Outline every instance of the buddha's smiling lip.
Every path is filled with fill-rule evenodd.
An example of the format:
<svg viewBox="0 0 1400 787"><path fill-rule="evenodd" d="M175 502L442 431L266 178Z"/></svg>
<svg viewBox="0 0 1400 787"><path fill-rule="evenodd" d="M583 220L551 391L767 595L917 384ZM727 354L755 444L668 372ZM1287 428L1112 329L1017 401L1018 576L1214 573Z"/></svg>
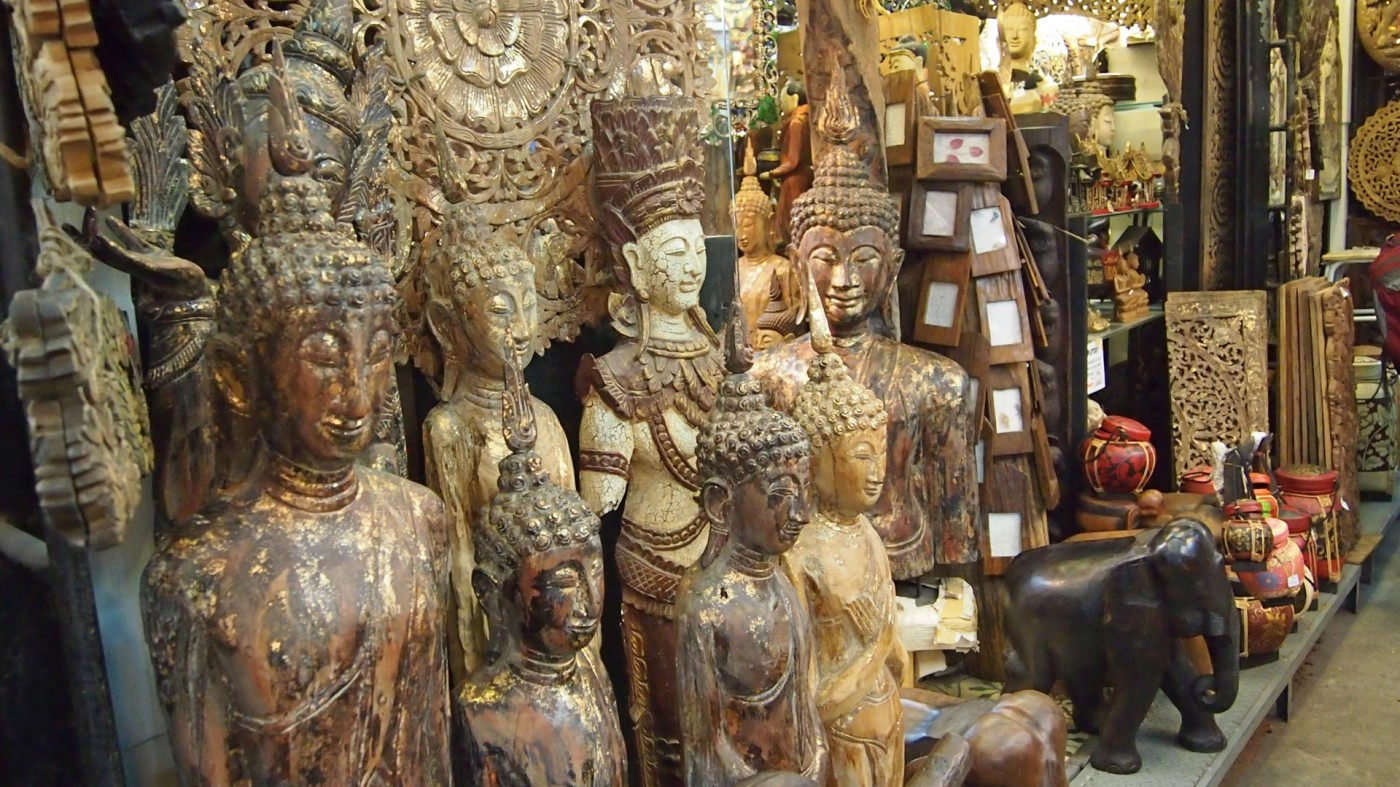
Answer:
<svg viewBox="0 0 1400 787"><path fill-rule="evenodd" d="M859 306L863 300L863 294L850 294L834 295L828 296L828 302L832 305L847 309Z"/></svg>
<svg viewBox="0 0 1400 787"><path fill-rule="evenodd" d="M599 619L595 617L583 619L571 620L566 624L566 630L572 635L577 635L588 636L596 633L599 625Z"/></svg>
<svg viewBox="0 0 1400 787"><path fill-rule="evenodd" d="M345 418L331 415L327 415L321 420L321 424L326 431L337 437L346 438L353 438L359 436L369 427L369 417L351 418Z"/></svg>
<svg viewBox="0 0 1400 787"><path fill-rule="evenodd" d="M883 482L872 482L865 485L865 489L866 493L873 496L877 496L882 492L883 486Z"/></svg>
<svg viewBox="0 0 1400 787"><path fill-rule="evenodd" d="M685 282L681 282L678 286L678 290L683 293L692 293L698 291L702 285L697 281L687 281Z"/></svg>
<svg viewBox="0 0 1400 787"><path fill-rule="evenodd" d="M781 527L781 535L790 540L797 538L805 525L805 522L794 520L790 520Z"/></svg>

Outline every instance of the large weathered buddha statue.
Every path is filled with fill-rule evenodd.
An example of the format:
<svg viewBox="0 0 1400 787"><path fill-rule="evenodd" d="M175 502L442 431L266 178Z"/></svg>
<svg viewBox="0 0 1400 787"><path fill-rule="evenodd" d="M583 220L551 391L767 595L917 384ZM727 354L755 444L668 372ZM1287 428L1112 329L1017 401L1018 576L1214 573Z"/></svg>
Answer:
<svg viewBox="0 0 1400 787"><path fill-rule="evenodd" d="M622 738L612 687L594 649L588 646L599 630L604 576L598 518L574 491L555 482L536 450L535 403L520 377L517 356L506 360L506 389L502 402L503 441L511 452L499 461L498 490L472 530L476 559L471 581L492 619L492 658L472 674L455 696L456 783L464 785L576 785L580 787L612 787L626 784L627 752Z"/></svg>
<svg viewBox="0 0 1400 787"><path fill-rule="evenodd" d="M823 784L828 774L827 746L816 702L818 672L813 653L815 645L807 612L781 562L811 518L810 442L796 422L769 406L760 381L749 373L752 355L743 338L742 316L735 314L728 325L730 374L721 384L719 400L698 437L697 456L704 480L699 499L711 527L705 554L682 580L676 607L679 629L677 701L681 709L686 784L725 787L767 771L796 773Z"/></svg>
<svg viewBox="0 0 1400 787"><path fill-rule="evenodd" d="M680 735L675 682L675 593L682 574L701 555L709 530L695 499L701 480L694 463L696 433L713 404L723 371L716 339L698 302L707 264L699 215L703 197L698 114L693 101L679 95L594 101L592 107L595 153L593 180L603 231L613 254L613 271L625 290L610 300L613 325L623 340L602 358L584 357L577 382L585 408L580 429L580 494L598 514L616 509L626 496L615 556L622 583L622 625L629 680L630 707L644 785L680 784Z"/></svg>
<svg viewBox="0 0 1400 787"><path fill-rule="evenodd" d="M160 696L168 712L175 759L185 784L446 784L450 779L444 620L448 601L443 505L429 490L396 476L357 466L356 459L373 439L374 415L387 394L392 365L394 283L383 260L335 225L325 185L303 175L279 179L262 202L256 240L224 272L208 363L229 407L258 426L259 442L246 482L219 495L160 545L144 573L143 610ZM273 150L273 164L288 175L311 167L287 150Z"/></svg>
<svg viewBox="0 0 1400 787"><path fill-rule="evenodd" d="M755 348L761 350L795 335L805 307L801 284L791 260L774 252L774 204L758 182L756 160L751 140L745 153L742 185L734 197L733 208L737 244L741 255L737 260L741 301Z"/></svg>
<svg viewBox="0 0 1400 787"><path fill-rule="evenodd" d="M431 250L424 268L427 299L426 320L442 356L441 402L430 411L422 428L427 484L442 496L448 515L450 560L456 626L450 649L454 677L464 677L480 665L486 645L486 629L472 588L474 527L497 488L498 466L512 452L500 430L506 369L510 363L525 365L535 352L538 321L534 266L519 247L490 230L479 210L463 203L449 210L442 223L425 241ZM556 416L544 402L531 398L538 436L534 450L552 482L570 490L574 488L573 466L568 441Z"/></svg>
<svg viewBox="0 0 1400 787"><path fill-rule="evenodd" d="M819 308L811 314L813 346L818 354L791 412L812 442L812 472L817 501L816 512L785 559L794 582L806 603L814 629L819 710L826 731L831 763L830 785L845 787L898 787L904 783L904 724L899 688L906 655L895 630L895 591L884 546L865 513L877 503L886 478L886 415L884 405L872 391L851 379L843 362L832 350L831 339Z"/></svg>
<svg viewBox="0 0 1400 787"><path fill-rule="evenodd" d="M968 375L958 364L937 354L900 343L884 333L898 331L893 288L902 259L897 205L887 193L873 187L865 166L847 144L855 138L855 114L840 80L835 80L817 129L832 142L827 154L817 163L814 187L799 198L793 209L793 239L788 253L814 277L818 298L834 333L834 349L856 381L875 392L884 403L888 418L888 479L870 518L886 547L895 579L911 579L924 574L936 563L968 563L979 559L978 498L974 466L975 408ZM790 410L818 357L808 335L777 345L759 356L754 372L763 380L779 409Z"/></svg>

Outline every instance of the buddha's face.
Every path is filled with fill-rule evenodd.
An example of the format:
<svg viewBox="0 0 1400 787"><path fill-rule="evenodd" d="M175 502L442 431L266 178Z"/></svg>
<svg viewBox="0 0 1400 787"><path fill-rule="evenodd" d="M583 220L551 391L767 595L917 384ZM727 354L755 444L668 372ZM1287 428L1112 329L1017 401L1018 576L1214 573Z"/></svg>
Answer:
<svg viewBox="0 0 1400 787"><path fill-rule="evenodd" d="M809 229L802 236L797 254L799 260L805 260L810 270L828 319L834 331L843 332L864 324L881 303L893 281L892 265L888 263L892 254L890 237L881 229L869 226L859 227L848 233L829 227L817 226Z"/></svg>
<svg viewBox="0 0 1400 787"><path fill-rule="evenodd" d="M905 49L895 49L890 52L888 65L890 73L916 70L922 67L922 63L915 53Z"/></svg>
<svg viewBox="0 0 1400 787"><path fill-rule="evenodd" d="M392 369L391 314L384 308L339 309L332 320L326 311L313 307L300 307L292 310L283 329L258 343L251 372L261 378L263 435L267 444L279 454L304 467L325 470L343 467L364 451L373 440L376 416L387 392Z"/></svg>
<svg viewBox="0 0 1400 787"><path fill-rule="evenodd" d="M273 170L269 151L267 118L269 103L264 97L248 100L245 106L246 118L241 135L240 182L236 184L238 194L235 208L239 222L247 232L256 232L259 215L259 202L268 187L281 177ZM333 204L338 204L346 183L353 141L340 129L308 113L303 113L313 158L311 175L326 184Z"/></svg>
<svg viewBox="0 0 1400 787"><path fill-rule="evenodd" d="M1012 15L1004 14L999 21L1002 39L1005 43L1007 52L1013 59L1022 60L1029 58L1033 53L1036 42L1036 22L1034 18L1028 15L1018 14Z"/></svg>
<svg viewBox="0 0 1400 787"><path fill-rule="evenodd" d="M779 97L779 103L781 111L785 114L789 114L795 110L800 104L800 99L798 94L784 90Z"/></svg>
<svg viewBox="0 0 1400 787"><path fill-rule="evenodd" d="M747 548L764 555L779 555L790 549L811 518L811 470L809 457L800 457L775 464L758 472L738 485L733 491L731 525L731 537Z"/></svg>
<svg viewBox="0 0 1400 787"><path fill-rule="evenodd" d="M758 256L771 253L772 247L770 230L771 224L770 217L761 210L748 209L737 212L736 223L736 237L739 250L743 256Z"/></svg>
<svg viewBox="0 0 1400 787"><path fill-rule="evenodd" d="M1105 106L1100 109L1096 118L1095 127L1095 142L1101 147L1112 147L1116 133L1116 117L1112 106Z"/></svg>
<svg viewBox="0 0 1400 787"><path fill-rule="evenodd" d="M584 649L598 632L603 590L601 547L596 538L584 545L556 548L524 557L516 577L516 587L521 610L522 641L526 646L552 656L567 656Z"/></svg>
<svg viewBox="0 0 1400 787"><path fill-rule="evenodd" d="M698 218L669 220L643 234L636 242L624 244L623 253L630 270L633 286L639 296L653 308L668 314L679 315L697 307L706 271L705 234Z"/></svg>
<svg viewBox="0 0 1400 787"><path fill-rule="evenodd" d="M494 379L500 379L506 368L507 352L514 352L515 362L522 368L529 363L538 326L538 300L532 273L527 271L521 274L490 279L467 291L464 303L459 304L462 335L466 346L458 349L462 357L470 357L472 365L479 372Z"/></svg>
<svg viewBox="0 0 1400 787"><path fill-rule="evenodd" d="M843 517L852 517L869 511L877 504L884 487L887 457L886 448L886 427L882 425L878 428L845 433L815 448L813 469L815 486L823 507Z"/></svg>

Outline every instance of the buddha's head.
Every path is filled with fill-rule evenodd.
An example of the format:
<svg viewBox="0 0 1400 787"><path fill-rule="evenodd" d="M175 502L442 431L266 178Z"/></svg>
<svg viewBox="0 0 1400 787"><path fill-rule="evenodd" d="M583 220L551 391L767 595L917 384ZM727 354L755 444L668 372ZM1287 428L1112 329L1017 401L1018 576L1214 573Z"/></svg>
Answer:
<svg viewBox="0 0 1400 787"><path fill-rule="evenodd" d="M515 642L532 652L557 660L571 656L586 647L598 631L602 601L602 549L599 537L599 519L576 493L551 481L535 448L536 428L529 393L521 378L518 364L508 363L503 412L505 440L512 453L499 462L498 491L479 518L480 525L472 531L477 566L472 575L473 588L487 613L492 636L490 656L498 655L507 642Z"/></svg>
<svg viewBox="0 0 1400 787"><path fill-rule="evenodd" d="M593 183L604 235L613 252L613 272L646 320L645 312L652 309L670 315L699 314L699 296L706 272L705 234L700 219L703 196L703 175L699 147L699 117L694 101L682 96L665 95L595 101L592 106L595 152Z"/></svg>
<svg viewBox="0 0 1400 787"><path fill-rule="evenodd" d="M774 250L773 227L774 205L760 184L756 174L756 160L751 143L745 149L744 179L733 200L733 209L737 245L742 256L749 257L763 257L772 254Z"/></svg>
<svg viewBox="0 0 1400 787"><path fill-rule="evenodd" d="M298 466L316 470L344 469L373 441L376 416L386 395L392 371L395 291L391 273L383 260L336 225L325 185L313 178L283 169L284 177L273 184L262 202L257 236L244 253L235 256L224 274L218 305L218 331L210 347L214 373L235 415L256 416L265 445Z"/></svg>
<svg viewBox="0 0 1400 787"><path fill-rule="evenodd" d="M1021 61L1029 60L1035 49L1037 20L1034 14L1026 4L1019 2L1014 2L1001 9L997 16L999 37L1007 56L1014 60Z"/></svg>
<svg viewBox="0 0 1400 787"><path fill-rule="evenodd" d="M1093 120L1092 127L1095 143L1102 148L1111 148L1116 135L1116 115L1112 103L1105 105L1100 105Z"/></svg>
<svg viewBox="0 0 1400 787"><path fill-rule="evenodd" d="M491 379L500 380L509 361L525 366L534 352L539 319L534 267L524 251L489 226L483 212L466 202L452 206L427 242L431 252L425 268L428 324L443 349L451 377L453 364L462 364Z"/></svg>
<svg viewBox="0 0 1400 787"><path fill-rule="evenodd" d="M911 35L901 37L894 47L890 50L887 57L888 69L891 73L919 70L924 68L927 56L927 46Z"/></svg>
<svg viewBox="0 0 1400 787"><path fill-rule="evenodd" d="M818 353L808 369L809 379L801 389L792 409L792 415L811 439L813 454L812 468L813 479L821 509L843 520L849 520L872 509L878 503L884 487L887 456L887 416L884 404L870 389L851 378L843 360L832 351L831 338L820 310L815 308L811 316L813 349Z"/></svg>
<svg viewBox="0 0 1400 787"><path fill-rule="evenodd" d="M790 78L785 84L779 96L779 103L780 109L784 115L790 114L800 106L804 105L809 101L804 83L798 79Z"/></svg>
<svg viewBox="0 0 1400 787"><path fill-rule="evenodd" d="M726 329L728 375L721 383L718 398L697 438L696 455L698 470L704 480L699 500L711 527L710 541L700 563L708 566L728 539L754 553L773 557L789 550L811 517L810 441L795 420L771 407L760 380L751 374L752 354L746 339L746 322L736 303Z"/></svg>
<svg viewBox="0 0 1400 787"><path fill-rule="evenodd" d="M815 282L817 294L835 333L841 335L862 331L876 310L890 308L903 252L899 245L899 212L893 197L873 184L867 166L851 148L856 136L858 120L842 79L834 79L816 129L831 143L814 168L814 186L796 199L792 207L789 253L799 268L809 271ZM833 73L844 74L838 67Z"/></svg>
<svg viewBox="0 0 1400 787"><path fill-rule="evenodd" d="M288 40L274 47L272 61L255 65L239 75L237 83L242 100L238 173L236 217L245 230L254 231L259 221L259 200L277 174L269 158L268 139L271 114L279 111L304 129L304 142L313 161L310 175L325 184L334 209L342 197L360 135L349 95L355 69L350 51L353 21L348 0L314 0Z"/></svg>

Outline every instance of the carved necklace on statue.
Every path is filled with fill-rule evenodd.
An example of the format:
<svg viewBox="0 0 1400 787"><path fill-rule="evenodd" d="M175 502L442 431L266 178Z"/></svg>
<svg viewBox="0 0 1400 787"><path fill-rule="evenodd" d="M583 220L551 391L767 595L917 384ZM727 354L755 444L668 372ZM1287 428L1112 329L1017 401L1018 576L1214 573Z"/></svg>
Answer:
<svg viewBox="0 0 1400 787"><path fill-rule="evenodd" d="M359 492L359 480L353 463L342 469L327 471L319 471L301 466L270 450L270 464L271 482L266 488L267 494L282 503L298 510L317 513L327 513L339 510L350 504Z"/></svg>

